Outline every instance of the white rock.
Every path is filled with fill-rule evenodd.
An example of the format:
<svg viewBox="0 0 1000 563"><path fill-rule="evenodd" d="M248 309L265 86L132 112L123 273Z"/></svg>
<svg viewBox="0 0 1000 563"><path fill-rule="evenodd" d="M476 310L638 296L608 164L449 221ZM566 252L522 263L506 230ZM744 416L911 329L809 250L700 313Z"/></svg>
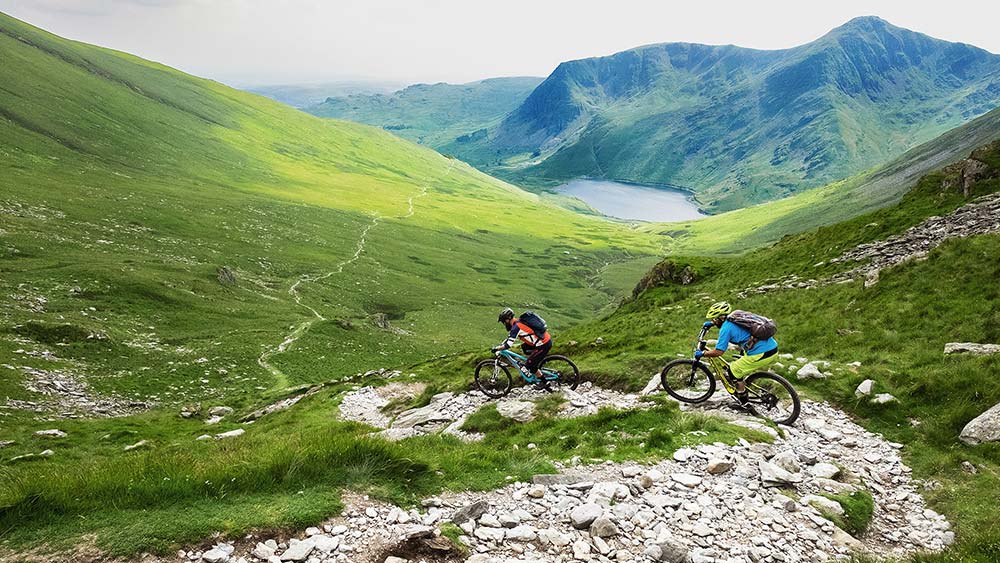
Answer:
<svg viewBox="0 0 1000 563"><path fill-rule="evenodd" d="M996 442L1000 441L1000 403L998 403L969 422L965 425L960 434L960 439L967 444L974 445L986 442Z"/></svg>
<svg viewBox="0 0 1000 563"><path fill-rule="evenodd" d="M809 468L809 472L814 476L827 479L833 479L840 474L840 468L833 464L827 463L817 463Z"/></svg>
<svg viewBox="0 0 1000 563"><path fill-rule="evenodd" d="M300 541L293 539L288 547L280 556L281 561L304 561L315 548L315 543L309 539Z"/></svg>
<svg viewBox="0 0 1000 563"><path fill-rule="evenodd" d="M807 363L796 371L796 376L800 379L811 379L809 378L818 379L824 378L827 376L813 363Z"/></svg>
<svg viewBox="0 0 1000 563"><path fill-rule="evenodd" d="M867 396L871 395L874 383L874 381L870 379L866 379L859 384L856 389L855 394L857 396Z"/></svg>
<svg viewBox="0 0 1000 563"><path fill-rule="evenodd" d="M788 472L784 469L766 461L760 460L759 467L762 482L766 486L779 486L801 482L802 478L800 474Z"/></svg>
<svg viewBox="0 0 1000 563"><path fill-rule="evenodd" d="M485 541L491 541L497 543L499 543L503 541L506 535L506 529L502 528L484 527L478 527L474 533L475 537Z"/></svg>
<svg viewBox="0 0 1000 563"><path fill-rule="evenodd" d="M944 349L944 354L963 353L968 353L976 355L990 355L1000 353L1000 344L959 343L946 343Z"/></svg>
<svg viewBox="0 0 1000 563"><path fill-rule="evenodd" d="M702 483L702 478L697 476L686 473L674 473L669 476L672 480L688 488L694 488Z"/></svg>
<svg viewBox="0 0 1000 563"><path fill-rule="evenodd" d="M844 510L841 504L826 497L811 494L801 497L800 502L804 505L810 505L822 511L828 512L839 516L844 514Z"/></svg>
<svg viewBox="0 0 1000 563"><path fill-rule="evenodd" d="M207 563L223 563L229 560L229 553L217 548L214 548L202 554L201 559Z"/></svg>
<svg viewBox="0 0 1000 563"><path fill-rule="evenodd" d="M230 431L221 433L215 435L215 439L219 440L241 436L246 432L244 428L241 428Z"/></svg>
<svg viewBox="0 0 1000 563"><path fill-rule="evenodd" d="M534 420L535 404L527 401L507 400L497 402L496 406L497 412L502 416L522 423Z"/></svg>
<svg viewBox="0 0 1000 563"><path fill-rule="evenodd" d="M34 433L35 436L53 438L62 438L67 436L67 433L58 429L49 429L47 430L41 430Z"/></svg>
<svg viewBox="0 0 1000 563"><path fill-rule="evenodd" d="M537 532L533 527L526 525L520 525L508 530L506 534L507 539L518 541L527 542L534 541L537 537Z"/></svg>
<svg viewBox="0 0 1000 563"><path fill-rule="evenodd" d="M884 404L896 401L896 398L892 395L888 393L880 393L875 395L875 396L871 401L876 404Z"/></svg>
<svg viewBox="0 0 1000 563"><path fill-rule="evenodd" d="M581 529L587 529L595 520L603 515L604 510L601 505L594 503L587 503L576 506L570 513L570 520L574 528Z"/></svg>
<svg viewBox="0 0 1000 563"><path fill-rule="evenodd" d="M587 542L583 540L574 541L572 548L574 558L578 560L589 561L591 558L591 545Z"/></svg>

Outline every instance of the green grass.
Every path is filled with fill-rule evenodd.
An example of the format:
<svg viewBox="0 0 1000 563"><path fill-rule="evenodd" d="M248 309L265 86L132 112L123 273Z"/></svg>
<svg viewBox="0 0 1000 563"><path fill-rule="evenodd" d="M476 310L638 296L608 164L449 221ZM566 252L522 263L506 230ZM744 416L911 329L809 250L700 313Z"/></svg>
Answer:
<svg viewBox="0 0 1000 563"><path fill-rule="evenodd" d="M867 529L872 519L874 508L874 500L871 494L864 490L851 493L834 494L824 494L824 496L839 503L844 510L844 515L838 515L823 511L824 517L831 520L839 527L853 536L860 537Z"/></svg>

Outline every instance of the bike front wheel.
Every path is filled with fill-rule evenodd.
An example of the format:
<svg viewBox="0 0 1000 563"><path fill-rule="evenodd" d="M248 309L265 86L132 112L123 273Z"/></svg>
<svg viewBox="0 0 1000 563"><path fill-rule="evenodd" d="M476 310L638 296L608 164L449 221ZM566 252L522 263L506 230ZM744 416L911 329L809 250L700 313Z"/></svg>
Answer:
<svg viewBox="0 0 1000 563"><path fill-rule="evenodd" d="M490 398L499 398L507 395L510 391L513 385L513 381L507 366L496 359L484 359L477 364L475 371L475 381L480 391Z"/></svg>
<svg viewBox="0 0 1000 563"><path fill-rule="evenodd" d="M662 387L669 395L680 401L688 403L699 403L705 401L714 394L716 387L715 379L706 365L698 360L688 359L678 359L667 363L660 374Z"/></svg>
<svg viewBox="0 0 1000 563"><path fill-rule="evenodd" d="M578 368L571 360L564 356L558 355L553 355L545 358L541 363L539 368L548 383L552 389L557 391L563 389L575 390L579 384L580 376Z"/></svg>
<svg viewBox="0 0 1000 563"><path fill-rule="evenodd" d="M748 394L749 403L760 417L767 419L775 423L789 426L793 424L799 415L801 407L800 400L797 393L793 387L784 377L768 372L758 372L750 375L745 381Z"/></svg>

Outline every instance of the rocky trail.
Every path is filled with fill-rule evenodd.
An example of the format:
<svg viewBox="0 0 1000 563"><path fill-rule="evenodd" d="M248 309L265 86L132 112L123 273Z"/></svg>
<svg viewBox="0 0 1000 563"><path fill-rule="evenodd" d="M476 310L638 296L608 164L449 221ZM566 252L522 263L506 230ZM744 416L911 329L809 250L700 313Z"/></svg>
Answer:
<svg viewBox="0 0 1000 563"><path fill-rule="evenodd" d="M450 493L424 500L420 508L405 509L358 495L347 496L345 513L294 537L252 535L232 544L220 543L208 550L178 553L181 560L223 563L299 561L377 563L467 561L473 563L658 561L702 563L766 563L825 562L863 552L878 556L899 556L925 550L939 551L955 540L947 519L926 507L920 491L934 484L916 481L900 457L901 444L891 443L853 423L846 414L825 403L805 401L798 425L783 429L772 443L703 444L677 450L671 458L649 466L632 463L560 464L560 475L536 475L531 483L515 483L488 493ZM339 416L371 424L397 440L416 433L461 432L458 422L488 401L477 392L437 395L431 404L390 417L379 412L391 399L415 393L414 383L393 382L380 388L364 387L344 396ZM585 382L577 392L567 392L562 417L594 413L599 407L644 408L638 396L603 390ZM869 526L855 539L826 517L844 513L842 505L824 495L849 495L874 501ZM514 422L525 418L539 392L519 388L496 404ZM704 405L682 407L716 414L738 424L761 429L759 420L724 408L730 398L718 394ZM459 553L439 534L445 522L458 526L469 553Z"/></svg>
<svg viewBox="0 0 1000 563"><path fill-rule="evenodd" d="M862 244L831 260L830 263L861 264L824 279L801 279L797 276L792 276L770 283L746 289L739 293L741 299L751 294L758 294L787 289L799 289L864 280L866 288L877 283L881 271L908 261L924 259L930 251L948 239L973 236L1000 232L1000 192L978 198L943 217L934 216L898 235L882 240Z"/></svg>

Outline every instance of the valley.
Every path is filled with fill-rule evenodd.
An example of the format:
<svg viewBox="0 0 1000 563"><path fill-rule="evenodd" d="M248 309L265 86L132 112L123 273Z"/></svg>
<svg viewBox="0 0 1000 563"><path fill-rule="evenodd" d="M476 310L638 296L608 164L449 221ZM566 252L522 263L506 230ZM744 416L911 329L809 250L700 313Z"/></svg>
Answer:
<svg viewBox="0 0 1000 563"><path fill-rule="evenodd" d="M782 563L826 561L956 563L1000 560L1000 528L995 499L1000 480L999 355L987 345L1000 343L1000 58L969 45L939 41L874 18L858 18L809 45L777 52L671 43L564 63L551 76L412 86L389 93L351 93L301 110L118 51L69 40L0 13L0 561L5 562L382 563L673 562ZM700 406L680 403L662 391L659 373L668 360L690 357L708 305L723 300L777 320L780 356L772 370L792 382L804 400L799 422L779 427L738 409L721 390ZM583 374L580 387L548 393L517 383L508 397L489 399L474 384L473 369L506 334L496 315L506 306L544 315L558 353L571 357ZM268 92L301 100L311 89ZM651 187L676 183L695 193Z"/></svg>

